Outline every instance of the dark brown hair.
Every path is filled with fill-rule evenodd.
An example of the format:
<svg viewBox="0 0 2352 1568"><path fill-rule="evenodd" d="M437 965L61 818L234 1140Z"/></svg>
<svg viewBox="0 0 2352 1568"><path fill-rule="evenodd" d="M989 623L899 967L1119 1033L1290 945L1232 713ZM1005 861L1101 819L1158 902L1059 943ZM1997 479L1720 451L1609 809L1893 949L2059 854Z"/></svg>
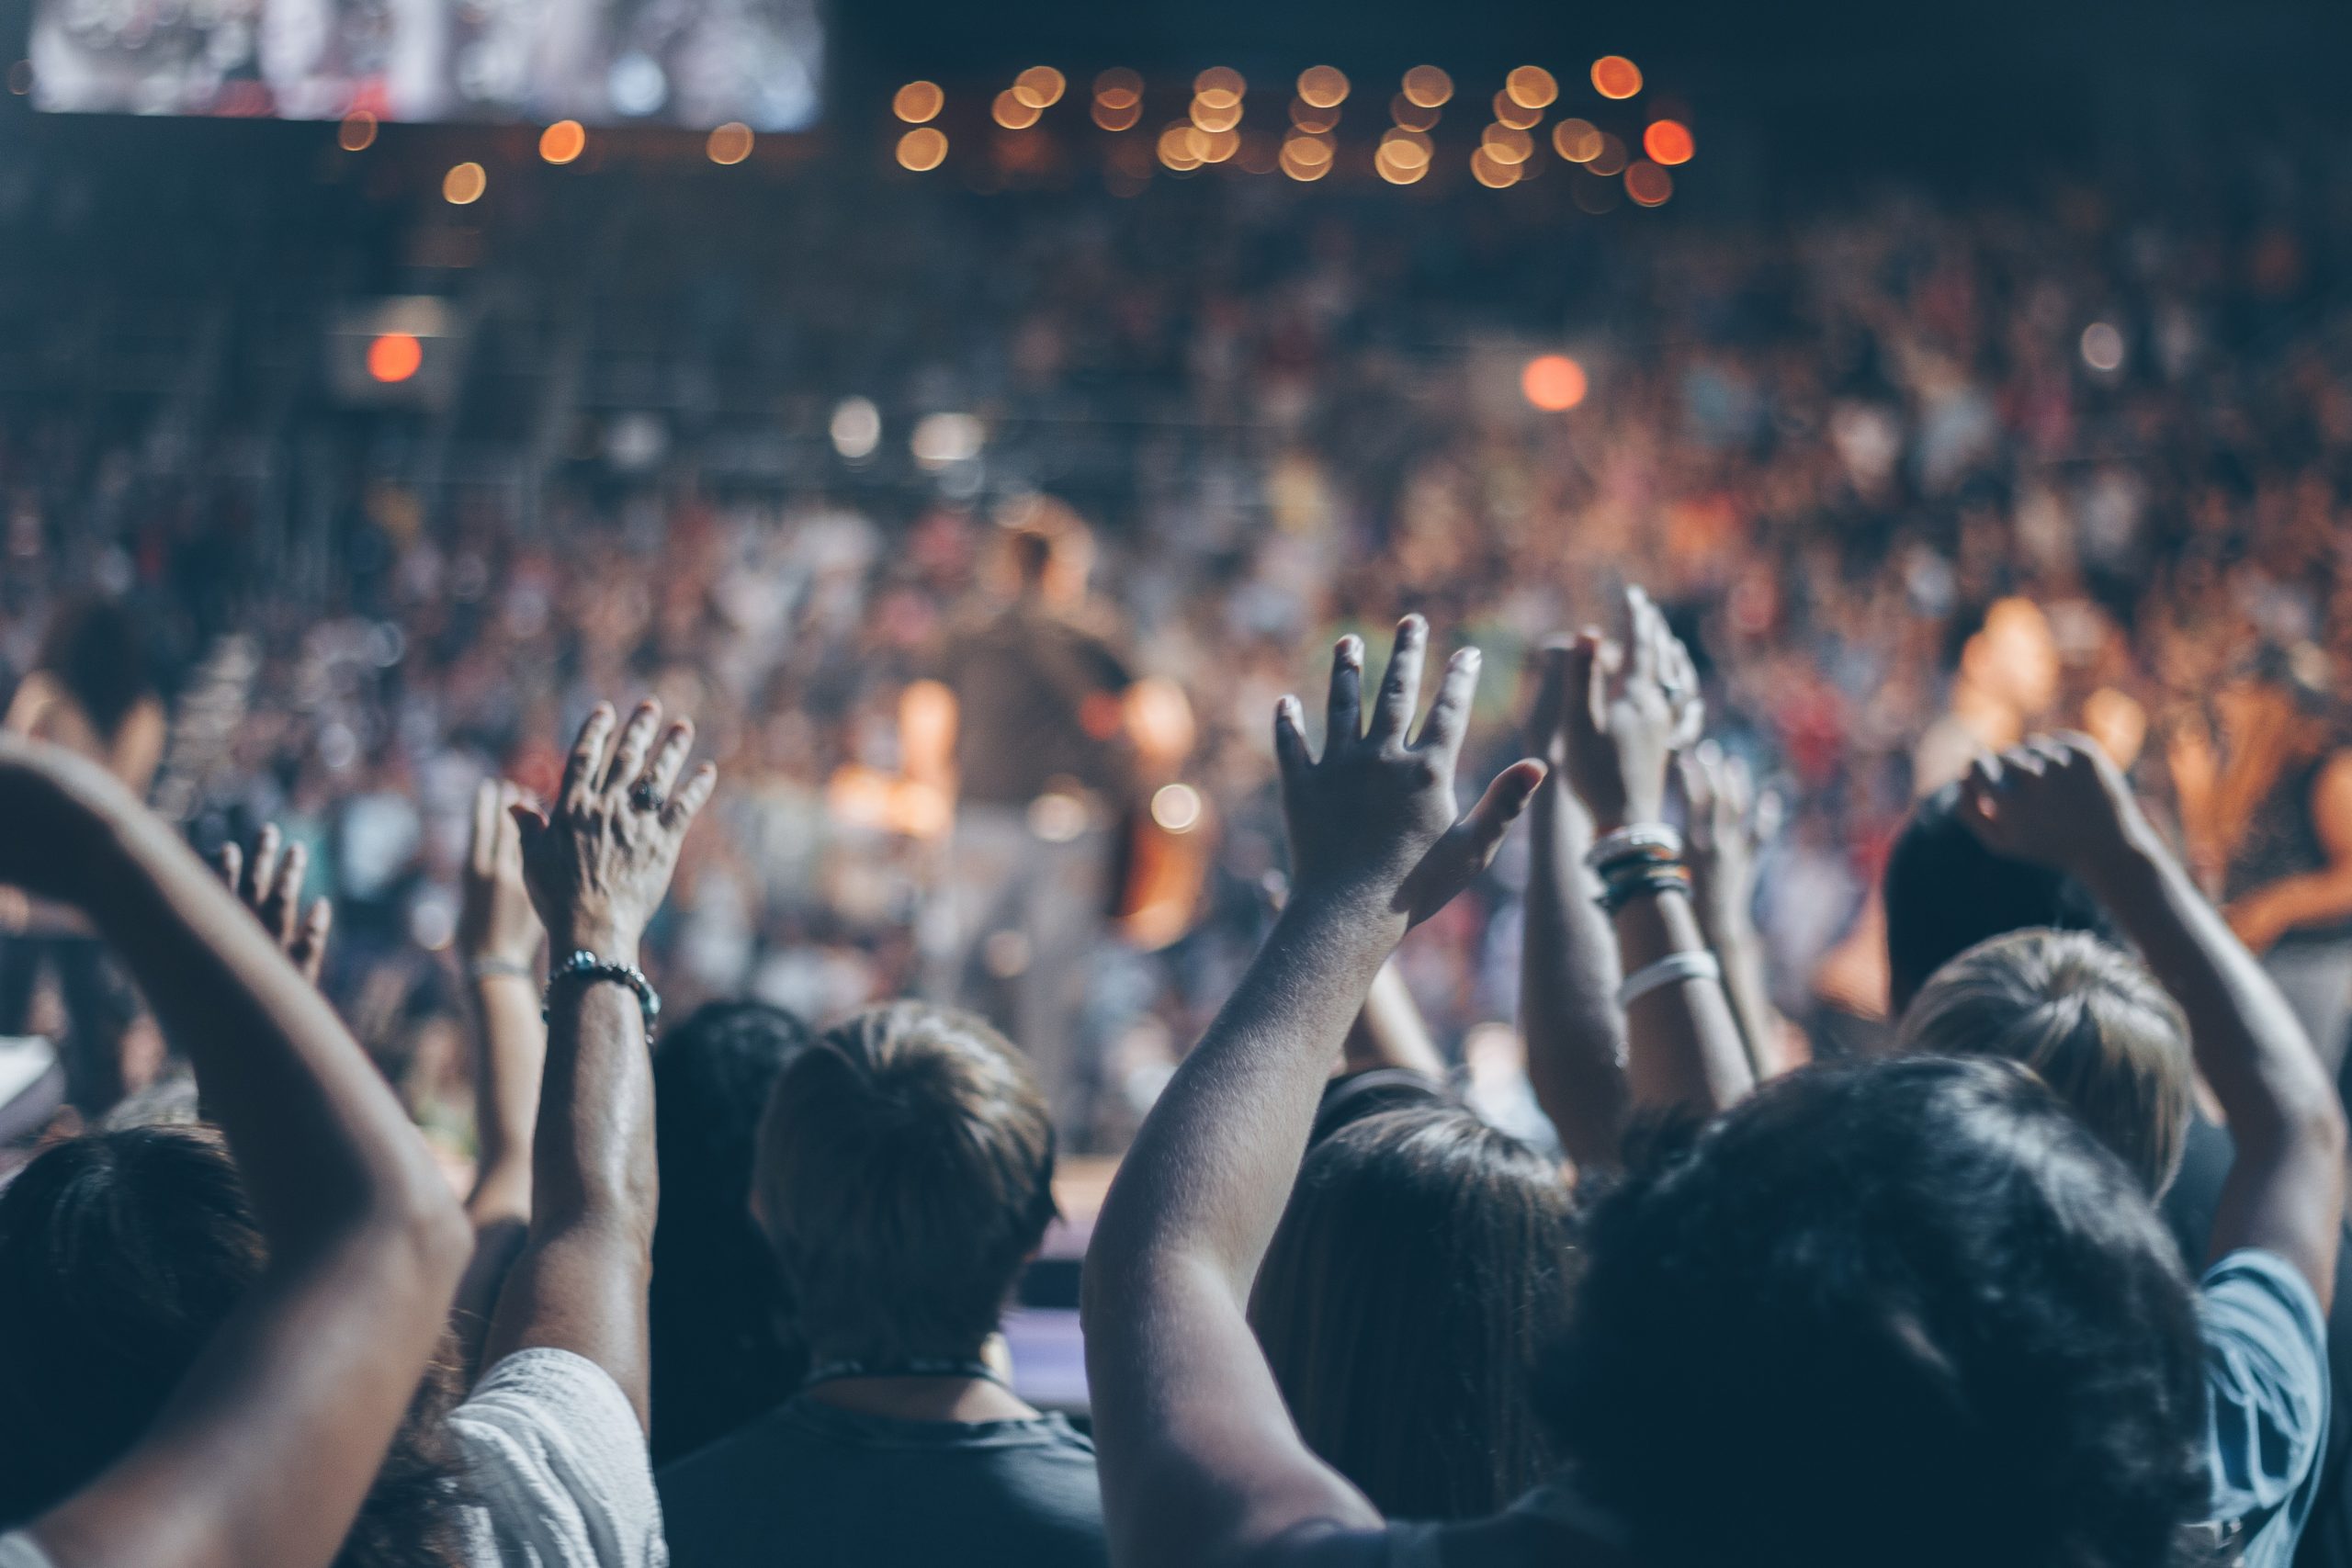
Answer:
<svg viewBox="0 0 2352 1568"><path fill-rule="evenodd" d="M1310 1151L1253 1291L1250 1317L1305 1440L1390 1517L1430 1519L1478 1517L1505 1506L1551 1468L1553 1454L1530 1397L1538 1358L1566 1325L1574 1269L1572 1201L1556 1168L1532 1150L1457 1106L1433 1105L1378 1112L1341 1127Z"/></svg>
<svg viewBox="0 0 2352 1568"><path fill-rule="evenodd" d="M977 1017L904 1000L869 1010L818 1037L778 1078L761 1127L753 1183L755 1212L777 1261L789 1309L812 1356L885 1365L918 1359L972 1356L996 1328L1014 1282L1054 1217L1055 1134L1045 1102L1013 1046Z"/></svg>

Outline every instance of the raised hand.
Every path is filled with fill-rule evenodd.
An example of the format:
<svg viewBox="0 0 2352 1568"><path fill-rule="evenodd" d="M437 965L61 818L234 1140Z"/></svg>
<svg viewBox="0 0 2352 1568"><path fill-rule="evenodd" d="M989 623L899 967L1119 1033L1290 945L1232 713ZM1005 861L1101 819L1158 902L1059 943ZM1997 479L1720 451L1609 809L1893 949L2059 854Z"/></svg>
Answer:
<svg viewBox="0 0 2352 1568"><path fill-rule="evenodd" d="M2036 738L1998 756L1981 756L1962 783L1959 817L1985 847L2001 855L2090 878L2092 872L2124 853L2149 831L2123 775L2091 739L2077 732Z"/></svg>
<svg viewBox="0 0 2352 1568"><path fill-rule="evenodd" d="M519 802L508 813L519 829L522 863L532 902L551 941L563 952L587 950L610 962L633 963L646 926L665 895L685 833L716 786L716 769L707 761L678 784L695 734L690 720L674 721L654 741L662 713L658 701L641 702L615 739L616 712L601 702L584 722L569 757L558 797L547 817Z"/></svg>
<svg viewBox="0 0 2352 1568"><path fill-rule="evenodd" d="M460 953L471 965L491 964L505 971L526 973L538 953L545 933L524 876L521 829L514 812L526 799L514 784L485 778L477 787L467 860L462 875L457 941Z"/></svg>
<svg viewBox="0 0 2352 1568"><path fill-rule="evenodd" d="M1632 824L1657 822L1662 816L1668 762L1675 752L1697 739L1704 716L1690 655L1668 628L1663 615L1639 587L1626 592L1627 642L1621 644L1588 628L1569 649L1562 673L1565 694L1565 758L1572 786L1604 834Z"/></svg>
<svg viewBox="0 0 2352 1568"><path fill-rule="evenodd" d="M333 919L333 906L325 897L314 899L305 912L300 899L307 870L308 850L300 842L286 843L275 824L264 824L255 836L250 854L233 840L222 844L214 862L222 880L257 919L304 978L316 985L322 970Z"/></svg>
<svg viewBox="0 0 2352 1568"><path fill-rule="evenodd" d="M1692 875L1694 898L1712 937L1717 934L1720 919L1735 912L1743 917L1754 892L1758 851L1770 832L1764 820L1766 804L1757 801L1751 772L1743 759L1724 753L1713 741L1706 741L1679 755L1679 773L1689 812L1686 857Z"/></svg>
<svg viewBox="0 0 2352 1568"><path fill-rule="evenodd" d="M1366 897L1418 924L1454 897L1490 862L1504 835L1544 776L1543 763L1525 760L1503 771L1467 814L1458 811L1453 781L1479 669L1478 651L1465 648L1452 658L1419 737L1414 735L1429 627L1417 615L1401 622L1385 674L1367 716L1363 703L1363 644L1351 636L1337 645L1329 690L1328 731L1322 758L1309 754L1298 699L1286 696L1277 708L1275 739L1293 851L1295 894Z"/></svg>

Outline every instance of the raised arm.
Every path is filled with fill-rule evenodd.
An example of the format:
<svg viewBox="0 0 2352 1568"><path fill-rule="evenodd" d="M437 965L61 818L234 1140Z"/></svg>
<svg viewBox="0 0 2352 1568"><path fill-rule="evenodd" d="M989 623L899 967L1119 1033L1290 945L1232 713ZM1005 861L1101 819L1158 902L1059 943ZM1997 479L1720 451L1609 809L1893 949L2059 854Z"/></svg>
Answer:
<svg viewBox="0 0 2352 1568"><path fill-rule="evenodd" d="M1310 759L1295 698L1283 700L1274 731L1294 852L1293 896L1238 988L1147 1118L1105 1201L1085 1267L1084 1324L1097 1445L1113 1559L1125 1568L1271 1561L1269 1548L1379 1522L1371 1506L1301 1443L1245 1318L1249 1288L1288 1197L1329 1066L1383 963L1411 923L1441 908L1485 865L1543 775L1536 762L1514 764L1467 815L1457 815L1453 779L1478 668L1475 649L1455 655L1418 741L1410 738L1428 631L1418 616L1405 621L1366 729L1361 710L1362 644L1351 637L1336 651L1325 755Z"/></svg>
<svg viewBox="0 0 2352 1568"><path fill-rule="evenodd" d="M474 1081L478 1164L465 1208L476 1235L475 1253L458 1294L453 1318L468 1369L476 1366L505 1278L527 1236L532 1211L533 1138L547 1048L547 1030L540 1014L537 959L545 936L524 879L520 826L513 814L524 798L514 784L486 778L477 788L468 854L462 876L457 949L477 1021Z"/></svg>
<svg viewBox="0 0 2352 1568"><path fill-rule="evenodd" d="M2345 1120L2335 1088L2287 1000L2163 843L2134 801L2122 776L2089 738L2068 733L1978 761L1963 786L1962 818L1995 852L2069 871L2092 890L2187 1015L2197 1065L2221 1102L2236 1145L2236 1158L2224 1185L2209 1247L2215 1258L2243 1247L2262 1247L2282 1256L2308 1280L2324 1305L2331 1298L2345 1191Z"/></svg>
<svg viewBox="0 0 2352 1568"><path fill-rule="evenodd" d="M1751 1071L1759 1082L1788 1069L1785 1023L1770 998L1761 940L1752 912L1759 840L1758 804L1748 766L1708 740L1680 756L1679 773L1689 808L1689 844L1693 898L1702 931L1722 964L1725 991L1747 1050Z"/></svg>
<svg viewBox="0 0 2352 1568"><path fill-rule="evenodd" d="M1622 646L1589 629L1568 654L1567 756L1572 784L1593 820L1603 883L1611 884L1612 924L1625 982L1618 997L1627 1020L1627 1079L1636 1110L1711 1115L1739 1100L1755 1086L1747 1046L1727 998L1719 964L1702 931L1676 837L1663 828L1667 772L1677 747L1696 737L1678 681L1688 681L1689 659L1646 596L1636 588L1627 592L1628 641Z"/></svg>
<svg viewBox="0 0 2352 1568"><path fill-rule="evenodd" d="M104 771L50 747L0 739L0 880L81 906L130 970L166 1032L191 1057L207 1107L227 1139L270 1252L260 1282L226 1319L140 1444L86 1489L34 1523L33 1533L62 1568L322 1568L334 1558L434 1351L468 1243L458 1207L391 1092L323 1000L209 869Z"/></svg>
<svg viewBox="0 0 2352 1568"><path fill-rule="evenodd" d="M333 921L333 904L323 896L312 901L306 912L300 905L309 852L300 842L285 843L276 825L266 823L257 833L250 854L233 840L220 846L216 863L222 881L250 910L305 980L316 986L322 973Z"/></svg>
<svg viewBox="0 0 2352 1568"><path fill-rule="evenodd" d="M647 1020L637 991L616 976L637 970L640 938L667 890L682 840L717 782L710 763L679 784L694 733L684 720L660 734L661 706L641 703L614 741L614 710L601 703L578 734L550 816L514 807L526 879L557 957L549 984L547 1054L533 1144L529 1234L501 1293L484 1356L488 1364L524 1348L568 1349L601 1366L629 1397L643 1423L650 1408L647 1295L658 1196ZM583 953L599 968L566 970Z"/></svg>
<svg viewBox="0 0 2352 1568"><path fill-rule="evenodd" d="M1560 640L1536 653L1536 692L1528 724L1528 745L1550 768L1531 809L1532 851L1521 958L1521 1018L1531 1087L1571 1160L1582 1170L1615 1167L1630 1099L1626 1079L1625 1019L1614 998L1622 979L1614 931L1595 899L1600 889L1583 863L1594 840L1591 818L1568 780L1569 705L1582 697L1575 645Z"/></svg>

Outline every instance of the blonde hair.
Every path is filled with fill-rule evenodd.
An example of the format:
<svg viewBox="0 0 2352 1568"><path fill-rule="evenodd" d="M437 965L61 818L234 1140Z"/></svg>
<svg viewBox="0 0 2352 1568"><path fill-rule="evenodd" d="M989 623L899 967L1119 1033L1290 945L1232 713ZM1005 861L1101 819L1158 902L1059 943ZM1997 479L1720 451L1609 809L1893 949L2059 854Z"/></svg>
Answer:
<svg viewBox="0 0 2352 1568"><path fill-rule="evenodd" d="M2036 929L2011 932L1972 947L1936 973L1905 1013L1898 1047L1906 1053L2007 1058L2031 1069L2105 1145L2135 1172L2152 1197L2165 1191L2178 1170L2191 1111L2194 1077L2186 1021L2177 1005L2139 962L2089 934Z"/></svg>

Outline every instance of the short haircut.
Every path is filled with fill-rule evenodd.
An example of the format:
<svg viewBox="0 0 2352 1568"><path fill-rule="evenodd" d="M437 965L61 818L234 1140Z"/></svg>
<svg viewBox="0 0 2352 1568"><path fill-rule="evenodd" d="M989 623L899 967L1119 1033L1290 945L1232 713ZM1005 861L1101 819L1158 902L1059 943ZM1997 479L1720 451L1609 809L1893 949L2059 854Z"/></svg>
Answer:
<svg viewBox="0 0 2352 1568"><path fill-rule="evenodd" d="M1903 1018L1899 1049L1917 1054L2000 1056L2030 1067L2137 1177L2152 1198L2164 1192L2178 1171L2193 1107L2194 1073L2185 1018L2177 1005L2140 963L2120 950L2086 933L2029 929L1980 943L1938 971Z"/></svg>
<svg viewBox="0 0 2352 1568"><path fill-rule="evenodd" d="M1813 1568L2155 1568L2193 1560L2189 1528L2208 1506L2202 1344L2191 1289L2175 1245L2132 1176L2031 1075L2006 1061L1913 1056L1855 1066L1818 1066L1776 1080L1700 1132L1631 1170L1589 1215L1575 1317L1544 1385L1581 1490L1629 1529L1632 1559L1652 1568L1802 1562Z"/></svg>
<svg viewBox="0 0 2352 1568"><path fill-rule="evenodd" d="M2027 927L2099 931L2105 927L2095 899L2079 884L2062 873L2001 856L1988 850L1959 817L1960 785L1949 784L1918 801L1891 850L1883 880L1892 1009L1898 1018L1936 972L1953 958L1990 938Z"/></svg>
<svg viewBox="0 0 2352 1568"><path fill-rule="evenodd" d="M754 1180L755 1203L799 1332L814 1357L885 1366L915 1359L971 1357L996 1329L1014 1283L1054 1218L1055 1133L1046 1103L1014 1047L977 1017L904 1000L871 1010L820 1035L779 1077L761 1127Z"/></svg>
<svg viewBox="0 0 2352 1568"><path fill-rule="evenodd" d="M1542 1354L1566 1325L1575 1261L1572 1200L1557 1166L1460 1106L1427 1101L1407 1109L1380 1110L1340 1126L1311 1148L1253 1289L1249 1315L1304 1440L1390 1517L1432 1519L1475 1518L1501 1509L1554 1469L1555 1453L1533 1406L1532 1382Z"/></svg>
<svg viewBox="0 0 2352 1568"><path fill-rule="evenodd" d="M768 1248L750 1215L750 1196L759 1122L775 1081L812 1037L807 1024L789 1011L755 1000L708 1002L662 1035L654 1051L655 1124L661 1191L650 1302L653 1411L650 1448L657 1466L703 1447L787 1398L806 1373L807 1353L786 1328L786 1311Z"/></svg>

